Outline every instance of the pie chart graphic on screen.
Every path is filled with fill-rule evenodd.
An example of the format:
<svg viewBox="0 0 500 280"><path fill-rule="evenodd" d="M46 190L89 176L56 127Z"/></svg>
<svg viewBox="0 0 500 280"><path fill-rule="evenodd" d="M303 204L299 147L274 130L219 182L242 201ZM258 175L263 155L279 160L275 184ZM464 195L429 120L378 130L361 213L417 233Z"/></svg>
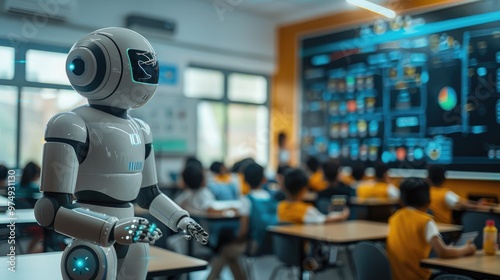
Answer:
<svg viewBox="0 0 500 280"><path fill-rule="evenodd" d="M455 90L451 87L446 86L448 87L443 87L440 91L438 97L438 103L441 108L446 111L450 111L450 110L454 109L457 104L457 95Z"/></svg>

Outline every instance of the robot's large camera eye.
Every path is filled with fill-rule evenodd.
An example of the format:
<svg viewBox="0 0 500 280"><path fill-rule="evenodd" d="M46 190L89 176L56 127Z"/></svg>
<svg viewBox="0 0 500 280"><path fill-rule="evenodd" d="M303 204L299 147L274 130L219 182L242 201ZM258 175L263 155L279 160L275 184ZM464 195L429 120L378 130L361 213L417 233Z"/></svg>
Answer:
<svg viewBox="0 0 500 280"><path fill-rule="evenodd" d="M73 72L72 73L78 76L82 75L84 73L85 69L85 63L82 59L78 58L75 58L69 65L69 69Z"/></svg>

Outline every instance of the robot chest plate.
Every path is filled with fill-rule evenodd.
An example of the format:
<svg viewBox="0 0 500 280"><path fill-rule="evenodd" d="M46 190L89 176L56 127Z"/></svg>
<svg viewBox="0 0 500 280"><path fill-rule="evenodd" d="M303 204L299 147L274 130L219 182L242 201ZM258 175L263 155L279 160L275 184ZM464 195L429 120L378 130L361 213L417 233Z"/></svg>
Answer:
<svg viewBox="0 0 500 280"><path fill-rule="evenodd" d="M125 120L123 122L117 123L88 123L90 144L88 156L82 165L88 164L86 170L99 168L100 172L119 173L137 173L143 170L145 155L145 144L139 127L134 122Z"/></svg>

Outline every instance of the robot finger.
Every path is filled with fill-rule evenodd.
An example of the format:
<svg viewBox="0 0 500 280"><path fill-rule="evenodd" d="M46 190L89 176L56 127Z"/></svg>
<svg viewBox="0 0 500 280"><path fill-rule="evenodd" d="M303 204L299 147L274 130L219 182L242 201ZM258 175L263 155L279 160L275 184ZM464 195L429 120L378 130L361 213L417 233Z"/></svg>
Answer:
<svg viewBox="0 0 500 280"><path fill-rule="evenodd" d="M208 243L208 239L203 236L203 235L198 234L197 233L195 237L198 242L204 245L206 245Z"/></svg>
<svg viewBox="0 0 500 280"><path fill-rule="evenodd" d="M149 221L147 219L141 218L139 220L139 225L142 226L146 226L146 228L149 224Z"/></svg>
<svg viewBox="0 0 500 280"><path fill-rule="evenodd" d="M158 234L158 235L160 239L163 235L162 231L158 228L157 228L155 232Z"/></svg>

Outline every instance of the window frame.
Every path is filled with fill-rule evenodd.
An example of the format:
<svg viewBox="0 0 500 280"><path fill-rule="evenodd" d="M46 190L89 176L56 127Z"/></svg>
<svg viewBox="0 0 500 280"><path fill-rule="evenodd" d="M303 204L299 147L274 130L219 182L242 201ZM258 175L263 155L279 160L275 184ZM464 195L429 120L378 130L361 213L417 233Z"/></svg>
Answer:
<svg viewBox="0 0 500 280"><path fill-rule="evenodd" d="M6 39L0 38L0 46L15 48L14 65L14 75L12 79L0 79L0 85L16 87L17 91L17 115L15 120L16 124L16 137L15 166L10 167L20 169L21 139L22 135L21 134L22 129L21 125L22 121L22 108L20 100L22 100L22 89L27 87L36 88L43 88L58 89L73 90L73 88L69 85L54 84L28 81L26 78L26 54L28 50L36 50L68 54L71 46L61 46L38 43L31 42L15 44L15 42Z"/></svg>
<svg viewBox="0 0 500 280"><path fill-rule="evenodd" d="M260 106L265 106L268 111L268 126L271 130L271 114L270 99L271 81L269 76L261 73L227 69L228 68L219 68L195 63L193 64L188 64L186 68L198 68L206 70L220 71L223 75L223 93L222 98L219 99L206 97L198 98L187 97L184 92L185 86L183 86L183 94L186 98L195 99L200 101L220 103L224 105L224 123L223 130L225 137L223 140L223 151L222 160L227 158L229 149L228 144L229 120L229 105L234 104L253 106L257 107ZM242 74L259 76L264 78L266 82L266 101L261 103L256 103L252 102L229 100L229 76L232 74ZM268 165L270 156L270 141L267 142L267 156L268 162L265 164ZM196 145L195 154L198 155L198 145ZM197 131L197 139L198 137L198 129ZM185 79L183 83L186 83Z"/></svg>

